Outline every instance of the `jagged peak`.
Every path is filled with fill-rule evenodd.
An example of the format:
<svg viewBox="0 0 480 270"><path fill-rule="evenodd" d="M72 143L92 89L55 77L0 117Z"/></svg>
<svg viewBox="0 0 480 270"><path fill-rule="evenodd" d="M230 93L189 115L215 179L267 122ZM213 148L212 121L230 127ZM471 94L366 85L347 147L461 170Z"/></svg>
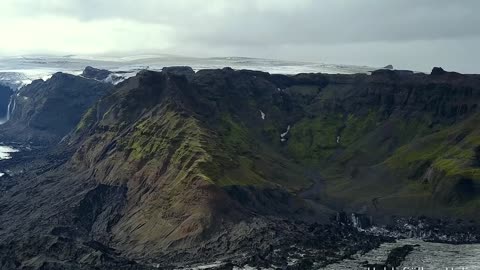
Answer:
<svg viewBox="0 0 480 270"><path fill-rule="evenodd" d="M47 79L47 81L56 79L71 78L81 78L81 77L68 73L61 72L57 72L55 73L50 77L52 78Z"/></svg>
<svg viewBox="0 0 480 270"><path fill-rule="evenodd" d="M442 67L434 67L431 72L430 75L435 76L441 76L448 75L458 77L463 76L463 74L456 72L449 71L445 71Z"/></svg>
<svg viewBox="0 0 480 270"><path fill-rule="evenodd" d="M84 70L81 75L86 78L93 79L101 81L106 80L112 73L111 71L104 69L100 69L89 66L87 66Z"/></svg>
<svg viewBox="0 0 480 270"><path fill-rule="evenodd" d="M443 68L439 67L434 67L431 72L431 75L443 75L447 73Z"/></svg>
<svg viewBox="0 0 480 270"><path fill-rule="evenodd" d="M415 74L413 71L409 70L400 70L388 69L385 68L373 71L372 71L371 75L374 76L387 76L391 78L394 78L400 76L411 75Z"/></svg>

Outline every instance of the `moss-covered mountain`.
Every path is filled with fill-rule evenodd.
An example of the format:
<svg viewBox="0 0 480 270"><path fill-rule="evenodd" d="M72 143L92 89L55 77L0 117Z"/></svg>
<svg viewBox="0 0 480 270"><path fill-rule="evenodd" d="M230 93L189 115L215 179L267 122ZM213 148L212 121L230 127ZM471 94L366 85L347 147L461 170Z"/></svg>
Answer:
<svg viewBox="0 0 480 270"><path fill-rule="evenodd" d="M386 71L382 70L345 85L345 76L330 76L330 83L317 94L305 110L310 116L292 125L291 134L287 147L297 162L317 168L322 173L324 189L322 197L335 208L339 207L352 211L366 211L380 217L390 214L411 215L450 216L476 218L479 208L479 178L476 174L478 145L477 136L478 103L480 98L479 87L479 76L435 71L430 75Z"/></svg>
<svg viewBox="0 0 480 270"><path fill-rule="evenodd" d="M47 161L32 165L32 169L15 179L19 182L0 198L0 215L5 221L0 236L13 249L22 244L17 238L34 233L38 244L52 244L39 260L62 260L54 252L59 245L78 252L74 257L60 253L78 263L94 264L108 255L109 262L120 256L147 262L160 258L164 260L194 260L201 256L212 258L247 251L253 248L262 226L283 224L279 220L302 220L327 222L329 215L342 210L367 213L377 220L389 219L392 215L446 217L478 219L480 196L478 109L480 98L480 76L451 73L436 69L430 75L401 71L380 70L368 75L299 74L294 76L276 75L261 72L229 69L197 71L177 67L158 72L144 71L118 85L110 92L92 99L92 105L68 123L69 134L58 147L45 154ZM101 244L102 251L93 255L90 241ZM32 259L30 254L24 254L20 260ZM269 231L271 239L278 239Z"/></svg>
<svg viewBox="0 0 480 270"><path fill-rule="evenodd" d="M477 104L480 100L480 77L437 71L431 75L397 71L379 70L370 75L344 75L302 74L295 76L283 76L251 71L235 71L231 69L194 71L178 68L159 73L146 71L120 85L113 94L102 99L85 114L70 139L70 144L78 147L70 163L77 171L90 171L91 180L107 185L128 187L126 213L115 227L117 235L130 234L130 240L161 246L186 238L204 237L221 220L238 218L251 211L263 215L311 216L321 221L333 210L364 212L382 219L391 215L476 218L479 205L478 175L476 171L478 150L476 135ZM285 192L277 198L264 194L265 189ZM139 226L146 229L133 230Z"/></svg>

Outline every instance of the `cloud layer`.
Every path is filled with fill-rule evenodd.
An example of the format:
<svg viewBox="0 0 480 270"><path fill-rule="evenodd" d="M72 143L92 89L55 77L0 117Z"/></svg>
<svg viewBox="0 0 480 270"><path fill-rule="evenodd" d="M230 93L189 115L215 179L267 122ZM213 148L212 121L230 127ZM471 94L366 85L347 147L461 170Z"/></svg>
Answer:
<svg viewBox="0 0 480 270"><path fill-rule="evenodd" d="M221 56L234 55L355 64L376 65L394 64L398 67L425 70L436 64L466 72L480 72L480 57L476 50L480 44L480 17L476 13L480 8L480 2L475 0L452 1L448 0L423 0L415 1L393 0L255 0L178 0L174 1L152 0L82 0L2 0L0 4L3 41L0 45L0 54L47 53L77 53L85 54L123 52L127 53L153 51L202 56Z"/></svg>

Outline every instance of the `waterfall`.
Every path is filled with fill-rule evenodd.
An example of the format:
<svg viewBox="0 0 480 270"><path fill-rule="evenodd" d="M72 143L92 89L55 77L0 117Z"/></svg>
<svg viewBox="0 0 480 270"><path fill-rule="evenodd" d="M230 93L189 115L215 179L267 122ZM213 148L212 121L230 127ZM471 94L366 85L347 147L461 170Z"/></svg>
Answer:
<svg viewBox="0 0 480 270"><path fill-rule="evenodd" d="M13 115L14 112L16 107L16 102L15 95L12 95L13 99L13 107L10 113L10 115Z"/></svg>
<svg viewBox="0 0 480 270"><path fill-rule="evenodd" d="M10 120L10 118L14 111L16 106L15 98L15 94L12 94L10 98L9 104L8 104L7 108L7 112L6 121Z"/></svg>
<svg viewBox="0 0 480 270"><path fill-rule="evenodd" d="M353 227L355 227L357 229L361 229L361 223L358 216L354 213L351 214L351 219Z"/></svg>

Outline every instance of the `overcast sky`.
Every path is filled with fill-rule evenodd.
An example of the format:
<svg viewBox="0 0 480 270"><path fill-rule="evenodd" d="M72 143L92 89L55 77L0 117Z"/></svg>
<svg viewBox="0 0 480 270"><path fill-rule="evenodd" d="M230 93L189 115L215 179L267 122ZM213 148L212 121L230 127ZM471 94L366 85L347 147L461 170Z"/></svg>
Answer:
<svg viewBox="0 0 480 270"><path fill-rule="evenodd" d="M241 56L334 63L379 66L391 64L398 68L428 70L433 66L442 66L450 70L480 73L480 1L473 0L317 0L89 0L0 0L0 20L1 28L0 55L41 54L104 54L119 53L130 54L154 52L203 57L210 56Z"/></svg>

